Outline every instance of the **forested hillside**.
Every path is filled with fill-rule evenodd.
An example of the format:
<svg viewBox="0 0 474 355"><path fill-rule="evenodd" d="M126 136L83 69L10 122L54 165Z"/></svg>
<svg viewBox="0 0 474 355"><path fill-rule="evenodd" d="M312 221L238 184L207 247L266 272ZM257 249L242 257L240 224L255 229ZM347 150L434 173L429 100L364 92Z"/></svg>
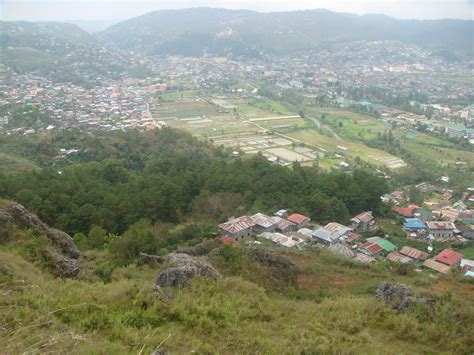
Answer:
<svg viewBox="0 0 474 355"><path fill-rule="evenodd" d="M322 172L316 169L294 164L292 169L270 164L264 157L232 159L223 151L198 142L188 134L169 129L144 134L135 132L98 134L93 137L77 134L72 138L69 133L47 136L23 145L20 138L7 138L3 150L11 153L13 147L24 147L17 152L25 158L30 157L44 168L39 171L2 172L0 176L0 195L23 204L46 222L70 233L88 233L92 226L100 226L110 233L123 233L128 227L142 219L148 219L155 223L216 223L236 213L259 211L273 212L281 208L287 208L310 214L313 220L324 223L334 220L342 222L348 221L350 215L369 209L377 213L383 211L379 196L388 191L385 182L371 173L360 170L350 174L339 172ZM65 161L57 163L54 158L65 142L79 151L68 166Z"/></svg>
<svg viewBox="0 0 474 355"><path fill-rule="evenodd" d="M460 275L440 276L415 272L413 265L392 264L382 260L374 264L365 264L339 256L318 247L304 249L274 248L270 245L250 246L245 241L226 244L214 234L218 223L230 217L253 212L273 212L282 207L309 214L314 222L347 221L352 214L370 209L377 215L386 213L378 197L387 191L385 181L361 169L352 173L319 171L316 167L284 167L271 164L263 157L234 158L224 150L199 142L186 133L169 128L150 132L64 133L40 135L36 138L21 136L3 136L0 152L34 165L35 169L2 170L0 174L0 196L9 200L0 200L0 346L5 353L46 352L94 353L99 349L107 353L150 353L154 351L213 353L279 353L283 350L302 354L351 352L360 353L468 353L472 347L473 312L470 281ZM60 155L61 149L76 151L69 156ZM181 281L182 274L194 279Z"/></svg>

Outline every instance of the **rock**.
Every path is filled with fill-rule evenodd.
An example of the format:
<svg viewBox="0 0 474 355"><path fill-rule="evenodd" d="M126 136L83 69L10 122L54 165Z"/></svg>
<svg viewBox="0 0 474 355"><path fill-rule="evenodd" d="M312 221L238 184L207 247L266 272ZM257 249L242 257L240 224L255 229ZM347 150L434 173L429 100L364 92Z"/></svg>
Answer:
<svg viewBox="0 0 474 355"><path fill-rule="evenodd" d="M7 276L11 276L13 274L12 271L10 267L2 263L0 263L0 273L1 273Z"/></svg>
<svg viewBox="0 0 474 355"><path fill-rule="evenodd" d="M14 203L12 204L0 207L0 228L9 223L16 225L21 229L35 229L48 238L53 244L55 251L47 255L48 261L50 261L55 274L62 277L74 277L79 271L79 261L77 260L81 255L79 250L71 237L66 232L51 228L21 205Z"/></svg>
<svg viewBox="0 0 474 355"><path fill-rule="evenodd" d="M187 254L179 253L171 253L169 256L169 266L159 274L156 283L157 286L162 287L183 287L187 285L188 280L196 276L201 276L209 279L216 280L221 276L217 270L207 263Z"/></svg>
<svg viewBox="0 0 474 355"><path fill-rule="evenodd" d="M79 258L80 252L73 240L68 234L62 231L50 228L37 217L29 212L26 208L19 204L12 204L0 210L0 227L9 222L14 223L22 229L35 229L41 232L52 241L54 245L60 248L63 253L75 259Z"/></svg>
<svg viewBox="0 0 474 355"><path fill-rule="evenodd" d="M253 248L247 250L247 254L253 259L264 265L272 267L288 269L298 271L297 266L288 259L281 255L277 253L263 249Z"/></svg>
<svg viewBox="0 0 474 355"><path fill-rule="evenodd" d="M147 264L147 265L152 266L157 266L157 265L162 263L163 262L163 258L159 256L155 255L152 255L144 253L139 253L139 257L137 261L137 265L140 266Z"/></svg>
<svg viewBox="0 0 474 355"><path fill-rule="evenodd" d="M393 307L397 312L402 313L406 312L410 307L414 299L413 293L410 287L404 284L392 284L388 282L384 281L379 285L377 292L377 298L382 300Z"/></svg>
<svg viewBox="0 0 474 355"><path fill-rule="evenodd" d="M55 268L55 273L56 275L61 277L70 278L76 276L79 272L80 271L79 260L70 258L66 256L60 254L54 266Z"/></svg>
<svg viewBox="0 0 474 355"><path fill-rule="evenodd" d="M151 354L152 355L164 355L169 354L161 347L159 347L155 349Z"/></svg>
<svg viewBox="0 0 474 355"><path fill-rule="evenodd" d="M298 286L298 274L299 270L297 266L287 258L276 252L264 249L256 248L246 249L246 256L264 267L264 271L265 277L264 282L262 282L262 286L279 291L284 291L290 286L297 288Z"/></svg>

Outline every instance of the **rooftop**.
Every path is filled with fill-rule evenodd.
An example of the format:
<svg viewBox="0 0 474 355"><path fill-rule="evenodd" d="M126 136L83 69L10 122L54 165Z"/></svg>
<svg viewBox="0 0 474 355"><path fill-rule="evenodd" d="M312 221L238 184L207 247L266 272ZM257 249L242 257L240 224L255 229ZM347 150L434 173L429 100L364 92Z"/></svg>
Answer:
<svg viewBox="0 0 474 355"><path fill-rule="evenodd" d="M462 254L455 251L451 249L444 249L444 250L439 253L439 254L435 256L435 260L447 265L451 266L456 264L459 263L463 256Z"/></svg>

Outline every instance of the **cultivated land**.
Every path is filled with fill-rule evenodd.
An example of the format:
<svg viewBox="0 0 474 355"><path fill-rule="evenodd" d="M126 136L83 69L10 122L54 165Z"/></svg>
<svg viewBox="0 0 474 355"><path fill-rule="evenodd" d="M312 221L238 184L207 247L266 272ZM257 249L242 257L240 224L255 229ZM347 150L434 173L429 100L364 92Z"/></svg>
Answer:
<svg viewBox="0 0 474 355"><path fill-rule="evenodd" d="M344 160L350 161L358 157L362 160L378 167L399 168L406 165L402 160L384 151L367 147L360 138L368 139L385 130L386 126L372 117L334 108L311 108L309 115L319 116L326 115L322 123L338 128L344 139L339 140L321 133L317 130L314 122L300 117L294 109L274 100L247 98L230 98L200 97L189 91L160 96L161 104L151 112L155 119L164 122L172 127L186 130L195 135L204 139L211 139L214 144L236 149L248 154L261 153L271 159L277 160L282 164L288 164L295 160L310 166L317 161L321 168L337 167Z"/></svg>

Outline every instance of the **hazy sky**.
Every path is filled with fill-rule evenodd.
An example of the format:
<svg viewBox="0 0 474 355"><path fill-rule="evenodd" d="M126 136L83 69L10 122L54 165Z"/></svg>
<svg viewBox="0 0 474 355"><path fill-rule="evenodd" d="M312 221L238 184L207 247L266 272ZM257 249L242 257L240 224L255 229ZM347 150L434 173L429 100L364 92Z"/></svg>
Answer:
<svg viewBox="0 0 474 355"><path fill-rule="evenodd" d="M122 19L137 16L155 10L206 6L207 7L221 7L233 9L250 9L260 11L284 11L291 10L324 8L335 11L363 14L368 13L379 13L401 18L433 19L438 18L452 18L473 19L474 13L474 0L335 0L197 0L156 0L152 1L114 0L0 0L0 18L4 20L54 21L69 20L101 20Z"/></svg>

